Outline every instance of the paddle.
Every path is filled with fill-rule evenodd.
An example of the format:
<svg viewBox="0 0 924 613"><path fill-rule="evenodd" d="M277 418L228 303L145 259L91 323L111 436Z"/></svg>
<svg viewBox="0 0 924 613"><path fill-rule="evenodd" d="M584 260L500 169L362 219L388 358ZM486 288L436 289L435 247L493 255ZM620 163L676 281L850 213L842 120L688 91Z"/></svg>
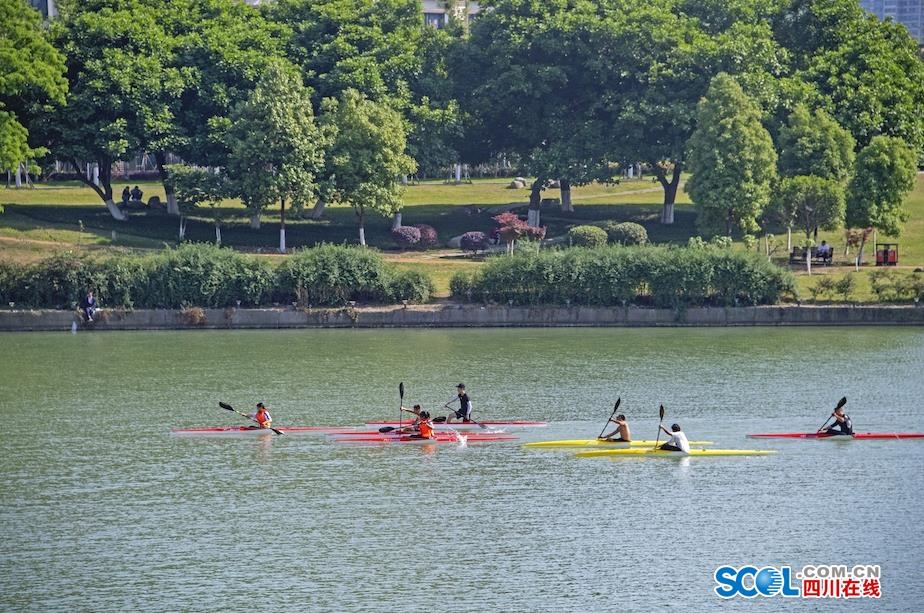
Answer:
<svg viewBox="0 0 924 613"><path fill-rule="evenodd" d="M597 438L599 439L602 438L607 426L611 421L615 415L617 411L621 401L621 397L619 397L616 402L612 413Z"/></svg>
<svg viewBox="0 0 924 613"><path fill-rule="evenodd" d="M659 411L659 426L656 439L655 448L656 450L658 447L659 439L665 411L663 404L661 404Z"/></svg>
<svg viewBox="0 0 924 613"><path fill-rule="evenodd" d="M379 433L385 433L400 429L400 422L399 427L385 426L378 429ZM445 423L447 417L443 416L439 416L430 420L435 424L440 424Z"/></svg>
<svg viewBox="0 0 924 613"><path fill-rule="evenodd" d="M234 412L252 421L256 422L256 420L252 418L248 415L239 411L238 411L228 404L223 402L218 402L219 406L224 409ZM278 435L282 435L285 433L277 428L269 428Z"/></svg>
<svg viewBox="0 0 924 613"><path fill-rule="evenodd" d="M404 386L403 381L399 383L399 399L400 397L399 406L399 428L402 424L403 420L403 410Z"/></svg>
<svg viewBox="0 0 924 613"><path fill-rule="evenodd" d="M847 397L842 397L835 407L834 411L843 407L847 402ZM833 411L831 416L829 416L823 424L818 430L819 433L828 423L833 415Z"/></svg>

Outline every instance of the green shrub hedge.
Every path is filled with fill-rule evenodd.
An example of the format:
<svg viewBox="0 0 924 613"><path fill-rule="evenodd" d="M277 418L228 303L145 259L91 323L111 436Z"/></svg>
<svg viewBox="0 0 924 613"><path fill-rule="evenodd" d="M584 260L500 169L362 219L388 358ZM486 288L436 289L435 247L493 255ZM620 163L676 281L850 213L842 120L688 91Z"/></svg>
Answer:
<svg viewBox="0 0 924 613"><path fill-rule="evenodd" d="M607 242L607 233L599 227L588 225L579 225L569 229L568 234L568 238L571 245L577 247L593 247L605 245Z"/></svg>
<svg viewBox="0 0 924 613"><path fill-rule="evenodd" d="M777 303L782 296L795 292L795 282L791 272L775 266L756 254L725 251L656 247L641 248L612 246L606 247L525 253L494 258L476 273L457 274L451 279L450 288L456 299L490 302L512 302L516 304L566 304L597 306L614 306L626 304L639 304L678 309L698 305L751 305Z"/></svg>
<svg viewBox="0 0 924 613"><path fill-rule="evenodd" d="M433 292L432 280L420 271L396 271L374 250L355 247L325 245L297 252L277 267L267 259L242 254L207 244L185 244L176 249L143 256L129 255L99 259L88 258L69 251L61 252L31 266L21 266L0 262L0 301L28 308L72 308L90 288L94 289L102 306L113 308L178 308L193 306L206 308L247 307L296 302L321 306L341 306L352 300L365 302L428 301Z"/></svg>

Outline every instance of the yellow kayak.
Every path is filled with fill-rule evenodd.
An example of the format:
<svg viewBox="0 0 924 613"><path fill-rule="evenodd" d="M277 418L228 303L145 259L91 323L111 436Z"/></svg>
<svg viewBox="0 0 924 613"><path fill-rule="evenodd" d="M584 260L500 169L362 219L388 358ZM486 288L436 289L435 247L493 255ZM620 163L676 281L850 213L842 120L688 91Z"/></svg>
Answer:
<svg viewBox="0 0 924 613"><path fill-rule="evenodd" d="M634 440L627 443L619 441L610 441L602 439L572 439L568 440L542 441L526 443L523 447L549 448L572 447L588 447L597 446L617 449L641 446L653 447L657 444L663 443L663 440L658 443L653 440ZM690 441L690 445L709 445L714 444L710 441Z"/></svg>
<svg viewBox="0 0 924 613"><path fill-rule="evenodd" d="M625 448L621 449L605 449L576 452L577 457L598 457L602 456L629 457L676 457L699 456L745 456L768 455L776 453L776 450L736 449L691 449L689 453L677 451L664 451L652 448Z"/></svg>

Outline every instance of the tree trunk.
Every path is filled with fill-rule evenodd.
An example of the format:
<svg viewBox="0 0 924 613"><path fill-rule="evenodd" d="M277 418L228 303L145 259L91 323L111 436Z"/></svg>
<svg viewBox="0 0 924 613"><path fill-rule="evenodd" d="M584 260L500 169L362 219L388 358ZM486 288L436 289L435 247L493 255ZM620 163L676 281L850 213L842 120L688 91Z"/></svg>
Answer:
<svg viewBox="0 0 924 613"><path fill-rule="evenodd" d="M113 192L111 184L111 171L112 159L105 157L96 162L95 170L85 175L75 159L69 160L69 164L72 166L80 180L97 194L105 204L113 218L120 221L126 221L129 217L113 202Z"/></svg>
<svg viewBox="0 0 924 613"><path fill-rule="evenodd" d="M402 225L402 213L397 211L394 215L391 228L393 231Z"/></svg>
<svg viewBox="0 0 924 613"><path fill-rule="evenodd" d="M215 223L215 227L216 245L219 246L221 245L221 230L220 225L219 223Z"/></svg>
<svg viewBox="0 0 924 613"><path fill-rule="evenodd" d="M20 162L15 169L15 187L18 189L22 187L21 174L22 165Z"/></svg>
<svg viewBox="0 0 924 613"><path fill-rule="evenodd" d="M792 231L791 227L787 227L787 253L792 253Z"/></svg>
<svg viewBox="0 0 924 613"><path fill-rule="evenodd" d="M186 219L184 216L180 216L179 231L178 229L179 240L182 241L185 239L186 225Z"/></svg>
<svg viewBox="0 0 924 613"><path fill-rule="evenodd" d="M286 253L285 228L285 198L281 198L280 201L281 205L280 228L280 236L279 253Z"/></svg>
<svg viewBox="0 0 924 613"><path fill-rule="evenodd" d="M327 204L324 200L319 198L316 203L313 209L310 217L314 220L320 220Z"/></svg>
<svg viewBox="0 0 924 613"><path fill-rule="evenodd" d="M364 227L364 212L363 207L359 206L356 211L356 214L358 218L359 230L359 244L364 247L366 246Z"/></svg>
<svg viewBox="0 0 924 613"><path fill-rule="evenodd" d="M259 212L253 212L250 217L250 222L249 224L251 229L255 230L259 230L261 227L261 223L260 216Z"/></svg>
<svg viewBox="0 0 924 613"><path fill-rule="evenodd" d="M168 174L165 168L166 162L166 152L158 151L154 154L159 175L165 190L166 200L166 209L168 214L180 216L179 209L174 189L168 180Z"/></svg>
<svg viewBox="0 0 924 613"><path fill-rule="evenodd" d="M561 211L564 213L573 213L574 211L571 196L571 190L570 181L563 178L559 179L561 202Z"/></svg>
<svg viewBox="0 0 924 613"><path fill-rule="evenodd" d="M682 164L675 161L671 178L668 180L665 170L656 163L652 163L656 171L656 177L661 184L664 191L663 207L660 222L665 225L670 225L674 223L674 205L682 171Z"/></svg>
<svg viewBox="0 0 924 613"><path fill-rule="evenodd" d="M531 187L527 223L530 227L538 227L540 220L541 190L542 191L545 181L543 177L537 177Z"/></svg>

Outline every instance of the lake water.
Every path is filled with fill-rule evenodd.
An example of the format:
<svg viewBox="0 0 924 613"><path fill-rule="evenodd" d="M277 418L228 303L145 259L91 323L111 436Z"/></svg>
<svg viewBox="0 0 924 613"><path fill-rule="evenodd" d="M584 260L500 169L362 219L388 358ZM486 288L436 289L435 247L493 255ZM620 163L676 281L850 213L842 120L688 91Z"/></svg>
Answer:
<svg viewBox="0 0 924 613"><path fill-rule="evenodd" d="M858 431L924 431L924 330L919 328L332 330L1 334L0 383L0 611L624 611L677 610L919 611L924 582L921 570L924 440L832 441L747 439L747 432L815 430L843 395ZM518 432L519 441L459 446L355 446L321 436L179 437L170 428L245 423L217 405L219 399L247 412L262 399L274 414L274 425L360 425L366 420L397 418L401 381L407 387L404 402L437 410L465 381L479 419L540 419L549 427ZM880 564L882 598L845 600L763 597L722 601L715 593L714 570L721 565L792 566ZM579 459L567 451L523 449L522 441L596 437L618 397L637 439L656 436L660 403L666 407L665 425L679 421L691 439L715 441L717 448L778 448L768 457Z"/></svg>

